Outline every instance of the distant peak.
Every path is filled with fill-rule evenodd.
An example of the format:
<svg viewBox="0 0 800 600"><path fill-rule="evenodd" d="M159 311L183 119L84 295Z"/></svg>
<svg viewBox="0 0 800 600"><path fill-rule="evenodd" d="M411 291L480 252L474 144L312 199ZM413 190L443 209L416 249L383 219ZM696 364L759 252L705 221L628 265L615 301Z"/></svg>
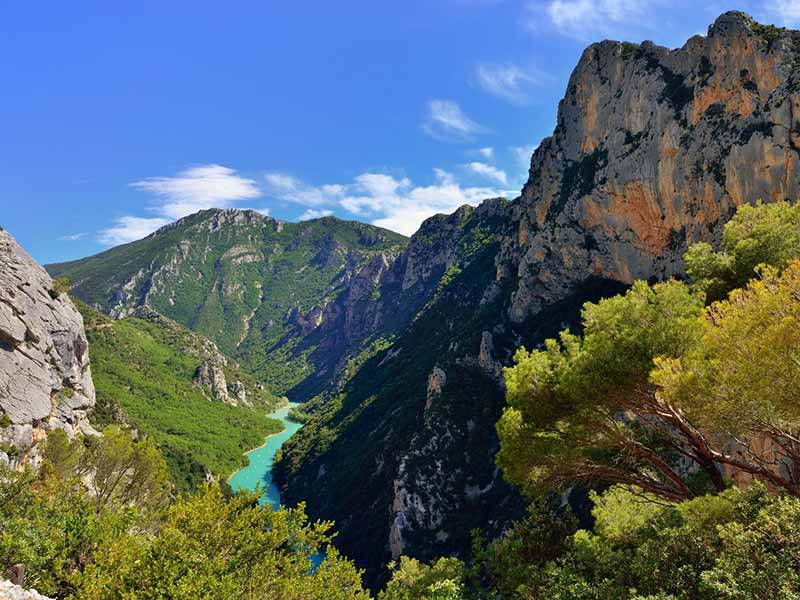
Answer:
<svg viewBox="0 0 800 600"><path fill-rule="evenodd" d="M728 11L719 16L709 28L708 33L709 37L721 37L734 34L751 32L755 21L750 15L740 11Z"/></svg>
<svg viewBox="0 0 800 600"><path fill-rule="evenodd" d="M157 236L178 228L208 222L216 229L223 225L246 224L269 222L282 226L284 222L251 209L224 208L210 208L201 210L181 218L156 230L151 236Z"/></svg>

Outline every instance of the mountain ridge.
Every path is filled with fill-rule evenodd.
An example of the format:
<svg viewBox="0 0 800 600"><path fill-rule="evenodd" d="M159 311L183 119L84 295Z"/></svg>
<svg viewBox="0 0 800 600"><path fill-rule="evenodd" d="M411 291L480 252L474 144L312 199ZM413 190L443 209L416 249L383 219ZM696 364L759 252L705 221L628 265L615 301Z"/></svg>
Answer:
<svg viewBox="0 0 800 600"><path fill-rule="evenodd" d="M178 220L145 238L81 260L46 266L56 276L65 276L72 282L71 293L104 312L118 318L129 314L138 306L148 306L207 337L280 394L293 395L292 389L311 376L334 367L339 357L319 350L314 356L314 364L308 364L308 358L321 344L336 347L341 340L320 340L302 345L306 337L319 323L324 309L348 289L351 281L372 260L392 256L405 241L404 236L373 226L328 217L299 223L283 222L250 210L208 209ZM310 381L309 388L324 386L324 373L320 381Z"/></svg>

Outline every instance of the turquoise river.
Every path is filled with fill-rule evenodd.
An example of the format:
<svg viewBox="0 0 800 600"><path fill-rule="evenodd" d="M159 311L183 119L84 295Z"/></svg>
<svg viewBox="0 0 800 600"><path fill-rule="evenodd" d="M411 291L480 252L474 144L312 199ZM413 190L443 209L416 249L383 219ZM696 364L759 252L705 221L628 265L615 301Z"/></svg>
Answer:
<svg viewBox="0 0 800 600"><path fill-rule="evenodd" d="M279 409L267 416L281 421L284 427L282 432L267 437L263 445L247 453L249 465L236 472L227 481L233 490L250 490L254 491L263 490L264 493L260 501L263 506L268 503L274 508L278 508L280 504L280 492L272 479L272 467L277 452L286 441L299 430L302 425L288 418L289 411L296 404L290 404L289 406Z"/></svg>

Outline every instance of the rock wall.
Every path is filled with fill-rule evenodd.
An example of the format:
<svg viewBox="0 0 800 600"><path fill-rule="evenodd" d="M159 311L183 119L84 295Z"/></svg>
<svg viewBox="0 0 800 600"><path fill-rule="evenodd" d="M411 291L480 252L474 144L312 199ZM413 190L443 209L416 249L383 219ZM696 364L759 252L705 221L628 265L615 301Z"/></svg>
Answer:
<svg viewBox="0 0 800 600"><path fill-rule="evenodd" d="M593 274L629 283L635 279L662 278L682 272L682 254L691 241L719 239L723 224L740 204L797 198L800 181L800 33L757 24L744 13L732 12L720 16L705 36L694 36L681 49L669 50L646 41L640 45L607 41L587 47L572 75L564 99L560 102L556 131L535 151L519 204L518 235L508 244L503 258L516 264L517 285L510 316L519 323L565 295L577 284Z"/></svg>
<svg viewBox="0 0 800 600"><path fill-rule="evenodd" d="M376 285L415 308L391 345L351 376L336 399L337 409L327 411L318 423L309 424L288 442L275 472L289 502L307 500L310 515L337 521L340 547L366 569L370 584L379 583L383 565L401 552L425 558L461 551L470 543L465 535L473 526L499 532L523 505L493 465L498 443L494 426L503 404L501 372L518 346L533 347L578 320L581 303L619 292L636 279L658 280L683 272L682 255L692 241L719 241L724 224L741 203L797 198L800 187L800 33L757 24L749 16L734 12L721 15L704 36L694 36L681 49L607 41L587 47L573 73L559 107L556 130L532 155L528 181L515 201L489 200L478 207L428 219ZM383 315L404 313L385 309Z"/></svg>
<svg viewBox="0 0 800 600"><path fill-rule="evenodd" d="M51 600L50 598L39 594L35 589L27 590L8 581L0 580L0 600Z"/></svg>
<svg viewBox="0 0 800 600"><path fill-rule="evenodd" d="M25 252L8 232L0 229L0 445L0 462L16 465L36 458L35 445L53 428L62 428L71 436L78 432L92 432L86 413L95 405L95 393L89 362L88 346L81 317L66 294L59 289L44 269Z"/></svg>

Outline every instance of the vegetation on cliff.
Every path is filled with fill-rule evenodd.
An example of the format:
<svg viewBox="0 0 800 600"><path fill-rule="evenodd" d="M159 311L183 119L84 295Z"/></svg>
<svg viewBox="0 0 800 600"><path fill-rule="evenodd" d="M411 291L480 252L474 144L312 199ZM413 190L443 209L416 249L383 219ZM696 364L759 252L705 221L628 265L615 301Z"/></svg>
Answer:
<svg viewBox="0 0 800 600"><path fill-rule="evenodd" d="M498 425L502 446L498 459L508 477L528 491L534 502L531 516L491 544L477 538L473 558L476 590L486 585L508 598L634 599L795 598L800 590L795 562L800 550L797 434L800 430L795 394L800 378L800 263L796 246L797 208L784 202L769 206L742 207L726 227L722 251L703 246L690 248L688 261L696 278L692 286L676 281L651 286L638 282L627 294L584 307L582 336L563 331L559 340L549 340L542 350L518 352L517 365L506 370L509 406ZM611 489L593 495L593 529L580 529L564 508L554 508L542 500L569 480ZM730 292L705 308L693 289Z"/></svg>
<svg viewBox="0 0 800 600"><path fill-rule="evenodd" d="M186 217L139 241L119 246L92 257L46 267L54 277L67 277L74 283L70 293L105 313L124 317L143 304L214 341L225 354L239 361L242 366L279 394L284 394L326 365L336 364L339 355L319 346L320 340L303 340L319 315L313 309L321 310L340 295L354 273L376 255L386 252L390 257L407 243L404 236L366 224L326 218L298 223L280 222L252 211L208 209Z"/></svg>
<svg viewBox="0 0 800 600"><path fill-rule="evenodd" d="M508 407L498 425L502 446L498 459L509 478L526 489L579 482L633 485L669 500L687 499L706 492L725 490L725 475L756 478L799 497L800 453L797 447L800 418L794 393L800 383L800 369L796 357L800 343L800 261L791 261L796 235L773 237L765 243L765 233L795 227L797 210L782 202L776 205L743 208L726 226L725 237L731 256L695 248L689 252L697 259L701 251L717 263L748 264L751 281L703 309L703 296L695 294L687 284L675 280L651 286L638 281L627 294L583 306L583 336L563 331L558 340L548 339L543 350L517 352L517 365L507 370Z"/></svg>
<svg viewBox="0 0 800 600"><path fill-rule="evenodd" d="M26 565L26 584L56 598L80 600L154 599L158 598L234 600L305 600L324 597L335 600L368 599L356 568L330 548L321 566L312 570L312 557L332 541L331 523L308 521L302 507L275 511L260 507L255 496L243 494L227 498L216 484L207 484L197 493L169 502L166 463L150 441L133 441L129 433L111 427L102 438L81 438L69 444L63 434L55 433L49 437L40 472L0 472L0 571L20 562Z"/></svg>
<svg viewBox="0 0 800 600"><path fill-rule="evenodd" d="M246 462L243 453L259 445L266 435L280 431L280 423L264 415L280 401L267 392L251 393L252 406L231 406L215 400L193 382L194 374L203 357L200 337L175 323L155 322L135 317L117 320L105 317L85 304L75 301L84 318L97 397L94 420L99 427L120 422L136 429L142 435L152 438L164 454L172 481L182 490L198 488L210 473L222 480ZM249 375L229 364L226 368L230 380L244 381L249 390L257 390L257 386Z"/></svg>

